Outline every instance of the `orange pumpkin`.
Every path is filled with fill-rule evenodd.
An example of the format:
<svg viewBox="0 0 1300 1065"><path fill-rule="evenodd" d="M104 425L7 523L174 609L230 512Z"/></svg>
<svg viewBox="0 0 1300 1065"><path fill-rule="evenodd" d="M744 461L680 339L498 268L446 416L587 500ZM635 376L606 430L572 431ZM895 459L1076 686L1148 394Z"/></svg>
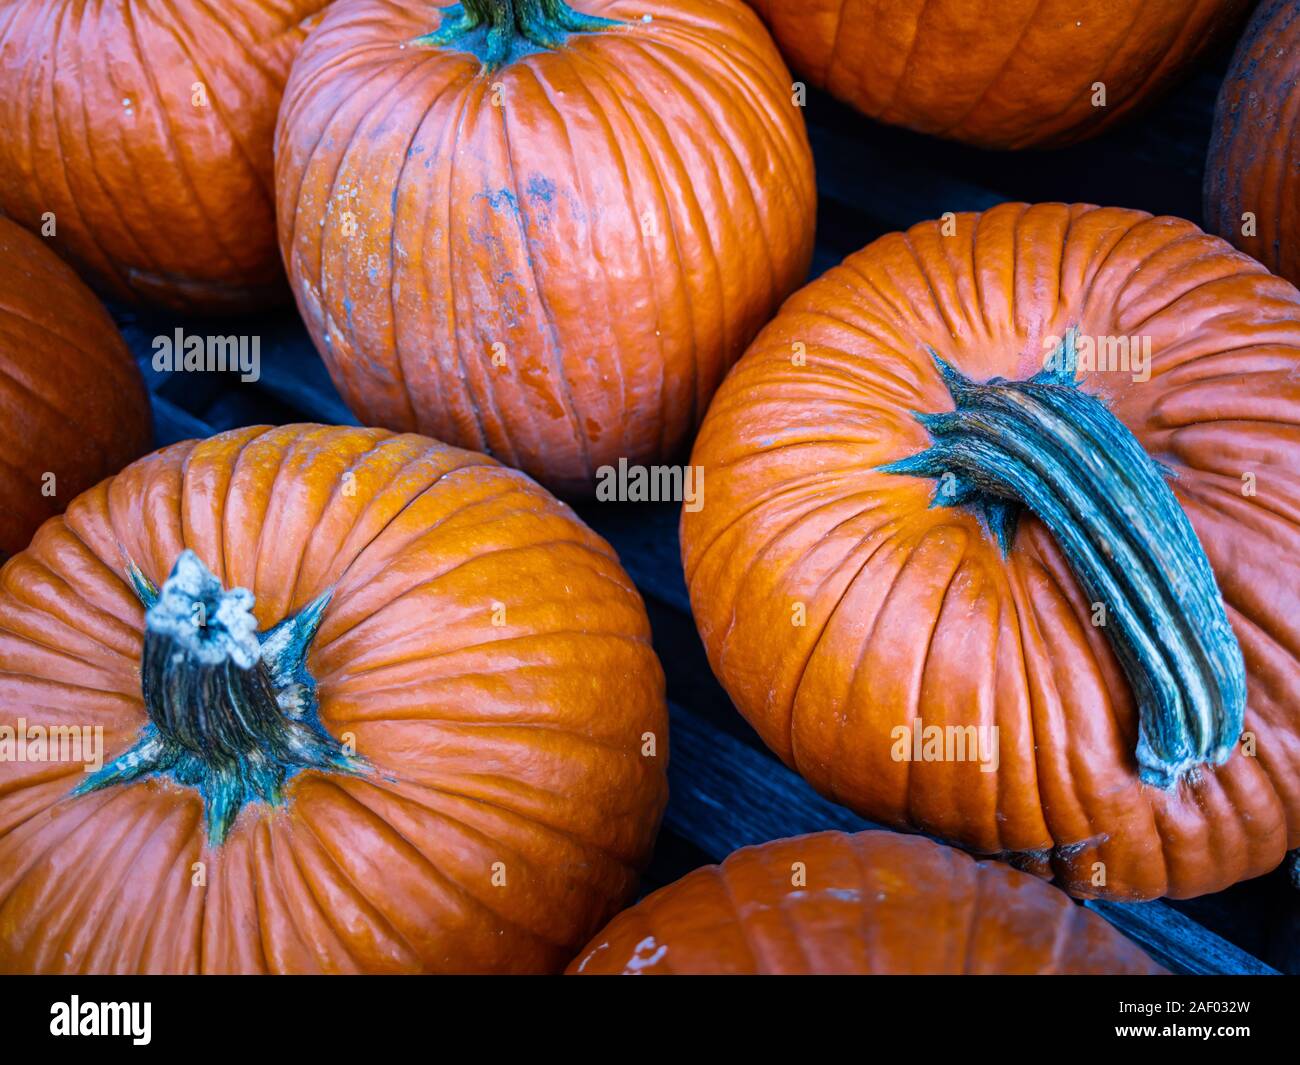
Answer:
<svg viewBox="0 0 1300 1065"><path fill-rule="evenodd" d="M8 972L555 972L626 900L649 853L666 796L667 721L663 682L641 600L609 547L531 480L480 455L380 430L300 425L243 429L157 451L79 498L0 571L0 701L4 726L25 728L27 760L0 759L0 970ZM54 751L56 728L103 729L103 767L82 766L93 739L80 730ZM51 730L43 758L31 757L36 728Z"/></svg>
<svg viewBox="0 0 1300 1065"><path fill-rule="evenodd" d="M884 236L792 297L723 384L702 427L692 462L703 465L706 505L682 517L683 557L693 610L712 665L738 707L778 755L826 795L876 821L913 827L1057 877L1073 894L1134 899L1205 894L1273 869L1300 838L1300 292L1218 239L1179 219L1087 206L1009 204Z"/></svg>
<svg viewBox="0 0 1300 1065"><path fill-rule="evenodd" d="M1258 8L1236 52L1219 97L1206 171L1204 207L1207 227L1294 283L1300 283L1300 181L1297 177L1296 151L1300 151L1295 115L1300 98L1300 9L1290 0L1270 0Z"/></svg>
<svg viewBox="0 0 1300 1065"><path fill-rule="evenodd" d="M1100 918L1034 877L994 862L984 862L921 838L874 831L855 834L825 832L740 849L719 865L698 869L618 915L569 966L570 975L670 975L1157 974L1165 971Z"/></svg>
<svg viewBox="0 0 1300 1065"><path fill-rule="evenodd" d="M294 51L325 0L176 0L163 4L140 4L130 0L9 0L0 7L0 210L45 236L89 278L114 298L206 312L244 311L282 302L284 285L275 238L272 137L280 96Z"/></svg>
<svg viewBox="0 0 1300 1065"><path fill-rule="evenodd" d="M0 560L26 546L38 526L84 490L147 450L152 436L149 402L141 374L110 316L72 270L37 238L0 216Z"/></svg>
<svg viewBox="0 0 1300 1065"><path fill-rule="evenodd" d="M1098 134L1175 82L1200 55L1235 30L1252 0L828 0L748 0L763 16L795 71L874 119L984 147L1007 148L1065 144Z"/></svg>
<svg viewBox="0 0 1300 1065"><path fill-rule="evenodd" d="M811 157L788 73L762 25L740 0L583 0L578 11L557 0L525 4L480 0L445 9L428 0L339 0L295 61L278 127L276 163L281 245L300 310L340 392L362 422L421 432L491 453L563 492L589 492L602 466L663 460L686 446L718 382L784 297L805 279L811 257L815 199Z"/></svg>

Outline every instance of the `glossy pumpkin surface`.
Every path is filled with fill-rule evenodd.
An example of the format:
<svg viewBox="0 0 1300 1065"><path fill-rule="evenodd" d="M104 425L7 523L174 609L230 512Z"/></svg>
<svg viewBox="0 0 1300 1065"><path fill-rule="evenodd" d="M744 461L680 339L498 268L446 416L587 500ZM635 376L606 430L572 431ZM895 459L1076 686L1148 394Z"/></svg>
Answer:
<svg viewBox="0 0 1300 1065"><path fill-rule="evenodd" d="M569 966L569 974L900 975L925 974L1157 974L1164 970L1105 921L1038 879L996 862L980 861L922 838L874 831L855 834L827 832L743 848L718 865L698 869L618 915Z"/></svg>
<svg viewBox="0 0 1300 1065"><path fill-rule="evenodd" d="M87 791L87 773L75 762L0 761L0 969L10 972L557 972L628 897L652 844L666 796L667 720L662 679L641 601L610 548L528 478L483 457L423 438L374 430L300 425L242 429L160 450L84 495L0 571L0 700L6 724L102 726L107 761L133 749L147 732L141 677L144 612L128 580L130 559L144 584L162 585L188 548L226 589L247 588L260 631L323 604L305 661L326 742L352 745L361 767L353 773L308 769L287 775L279 802L247 802L215 844L199 793L161 772Z"/></svg>
<svg viewBox="0 0 1300 1065"><path fill-rule="evenodd" d="M1300 284L1300 138L1295 117L1300 98L1300 9L1287 0L1269 0L1259 6L1238 48L1219 97L1205 180L1206 226L1290 281Z"/></svg>
<svg viewBox="0 0 1300 1065"><path fill-rule="evenodd" d="M876 821L911 826L1056 877L1071 893L1133 899L1201 894L1270 871L1300 839L1300 415L1300 292L1231 247L1183 220L1088 206L1009 204L884 236L792 297L723 384L700 432L692 462L703 464L707 504L682 519L683 558L692 606L711 664L736 704L772 749L823 793ZM1130 338L1134 354L1150 346L1149 379L1138 366L1078 366L1075 389L1117 418L1113 444L1130 435L1147 463L1157 459L1207 558L1245 663L1244 722L1240 746L1229 733L1223 762L1181 770L1172 786L1151 786L1139 774L1142 735L1133 689L1112 645L1113 625L1081 586L1060 541L1027 511L1003 548L985 510L942 502L943 480L881 469L927 452L954 401L939 363L976 382L1035 378L1054 342L1074 332L1097 338ZM960 748L917 746L926 728L997 727L995 757L960 757ZM1143 624L1153 639L1188 622L1178 609ZM1111 440L1076 460L1080 476L1110 462ZM1119 506L1133 524L1154 504L1143 498L1092 502Z"/></svg>
<svg viewBox="0 0 1300 1065"><path fill-rule="evenodd" d="M749 0L766 21L795 72L877 120L981 146L1011 148L1068 143L1099 133L1176 81L1203 51L1234 32L1250 0L834 0ZM1093 103L1099 82L1105 86L1105 107Z"/></svg>
<svg viewBox="0 0 1300 1065"><path fill-rule="evenodd" d="M430 0L338 0L304 46L285 93L276 151L281 244L299 308L343 398L363 422L419 432L488 452L566 494L589 492L600 466L668 459L685 448L718 382L781 301L805 278L812 251L815 197L811 156L787 71L759 19L738 0L584 0L570 8L550 2L529 9L565 9L564 19L608 19L612 25L586 32L552 31L553 48L511 34L509 57L493 67L477 36L452 34L449 44L418 43L426 35L448 32L447 16Z"/></svg>
<svg viewBox="0 0 1300 1065"><path fill-rule="evenodd" d="M53 218L53 242L97 287L116 298L204 312L244 311L282 302L286 296L275 236L272 135L280 96L293 54L325 0L179 0L143 4L135 0L11 0L0 6L0 188L0 209L29 229L40 232Z"/></svg>
<svg viewBox="0 0 1300 1065"><path fill-rule="evenodd" d="M0 560L24 548L41 522L62 509L80 493L146 451L152 434L149 406L141 374L109 314L75 274L41 239L0 217Z"/></svg>

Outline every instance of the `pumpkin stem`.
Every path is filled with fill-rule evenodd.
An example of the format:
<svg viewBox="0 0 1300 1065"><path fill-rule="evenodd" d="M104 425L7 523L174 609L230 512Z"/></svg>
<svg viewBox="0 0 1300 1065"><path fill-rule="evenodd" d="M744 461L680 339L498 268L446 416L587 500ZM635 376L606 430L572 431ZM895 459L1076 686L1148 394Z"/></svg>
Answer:
<svg viewBox="0 0 1300 1065"><path fill-rule="evenodd" d="M141 673L142 692L149 720L135 746L77 787L80 794L159 773L198 790L204 801L208 838L215 847L223 841L244 804L254 801L282 804L285 780L293 773L310 768L351 773L365 772L364 763L348 754L320 723L313 679L306 669L306 655L331 594L327 593L265 633L259 633L252 609L254 598L245 588L226 590L192 550L183 551L160 591L130 562L127 579L147 609Z"/></svg>
<svg viewBox="0 0 1300 1065"><path fill-rule="evenodd" d="M977 509L1006 552L1011 548L1018 511L1026 505L1049 527L1094 607L1094 623L1102 626L1133 688L1140 722L1136 754L1143 782L1169 788L1203 763L1220 764L1229 757L1242 731L1246 696L1245 664L1210 565L1191 524L1166 480L1169 471L1149 457L1140 443L1102 401L1078 388L1074 376L1075 331L1071 331L1047 370L1026 381L973 382L930 351L952 397L954 411L915 415L928 431L934 446L909 458L880 467L883 472L940 479L931 506L969 505Z"/></svg>
<svg viewBox="0 0 1300 1065"><path fill-rule="evenodd" d="M421 46L444 46L471 53L479 59L485 71L493 71L528 54L561 48L571 33L597 32L625 24L617 20L583 14L574 10L563 0L464 0L460 3L441 9L442 19L438 30L415 39L412 43Z"/></svg>

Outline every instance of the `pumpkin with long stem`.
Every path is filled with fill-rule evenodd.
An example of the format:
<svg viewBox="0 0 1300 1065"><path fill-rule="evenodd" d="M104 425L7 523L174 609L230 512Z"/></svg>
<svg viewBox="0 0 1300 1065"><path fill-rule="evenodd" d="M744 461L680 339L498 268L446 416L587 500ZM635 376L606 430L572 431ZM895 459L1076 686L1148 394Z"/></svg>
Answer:
<svg viewBox="0 0 1300 1065"><path fill-rule="evenodd" d="M684 451L719 380L787 294L805 279L811 258L815 209L812 159L790 77L759 19L738 0L477 0L446 8L425 0L338 0L295 60L278 126L276 164L281 247L302 316L342 396L363 422L419 432L490 453L565 494L590 493L602 467L669 460Z"/></svg>
<svg viewBox="0 0 1300 1065"><path fill-rule="evenodd" d="M682 516L683 556L693 609L713 668L765 742L824 793L876 821L909 826L1056 877L1074 894L1132 899L1203 894L1274 869L1300 840L1300 427L1300 292L1220 241L1182 220L1087 206L1007 204L978 215L956 215L882 238L792 297L723 384L701 430L692 461L703 466L707 504Z"/></svg>
<svg viewBox="0 0 1300 1065"><path fill-rule="evenodd" d="M82 496L0 572L0 737L25 755L0 760L0 970L11 972L555 972L627 898L649 853L666 797L667 722L663 685L642 603L609 547L531 480L488 459L419 437L366 429L293 426L237 430L158 451Z"/></svg>

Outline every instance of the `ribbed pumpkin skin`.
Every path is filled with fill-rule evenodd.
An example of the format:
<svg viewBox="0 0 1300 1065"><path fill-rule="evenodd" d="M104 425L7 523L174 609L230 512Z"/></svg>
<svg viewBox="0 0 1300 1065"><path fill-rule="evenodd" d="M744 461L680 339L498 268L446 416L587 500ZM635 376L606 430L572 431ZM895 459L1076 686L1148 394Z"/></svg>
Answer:
<svg viewBox="0 0 1300 1065"><path fill-rule="evenodd" d="M1201 53L1237 28L1250 0L748 0L764 17L794 71L875 119L987 148L1014 148L1064 144L1095 135L1173 83ZM1093 84L1106 85L1107 107L1093 107Z"/></svg>
<svg viewBox="0 0 1300 1065"><path fill-rule="evenodd" d="M588 492L601 465L666 459L685 447L720 379L786 295L805 279L811 256L816 199L811 156L787 71L759 20L738 0L594 0L571 5L585 13L632 21L626 29L572 36L559 52L535 52L486 75L470 53L410 46L407 42L440 26L439 8L428 0L339 0L296 60L281 113L276 156L281 244L300 311L342 395L363 422L424 433L493 454L565 494Z"/></svg>
<svg viewBox="0 0 1300 1065"><path fill-rule="evenodd" d="M0 560L26 547L37 527L85 490L147 450L152 434L149 404L141 374L110 316L77 276L41 239L0 217ZM44 495L46 473L54 473L54 495Z"/></svg>
<svg viewBox="0 0 1300 1065"><path fill-rule="evenodd" d="M878 822L910 826L1057 877L1072 893L1133 899L1204 894L1274 868L1300 836L1300 292L1229 246L1182 220L1087 206L1005 204L979 215L957 215L954 236L930 222L882 238L792 297L723 384L701 429L692 461L704 465L706 505L682 518L683 558L693 609L711 664L736 704L775 752L825 794ZM1240 753L1171 792L1140 784L1135 756L1137 721L1128 682L1054 538L1031 516L1022 522L1008 558L968 507L930 507L935 480L877 472L875 467L926 450L931 438L911 413L945 411L954 406L926 347L973 379L1027 379L1044 367L1044 339L1073 327L1090 336L1151 336L1151 379L1143 384L1114 371L1080 374L1083 389L1102 395L1147 451L1178 473L1171 485L1205 549L1242 648L1249 679L1245 729L1255 737L1257 758ZM894 761L891 729L924 725L997 725L1001 764L989 773L976 761ZM807 366L791 364L795 344L805 344ZM1093 885L1094 862L1105 862L1106 884Z"/></svg>
<svg viewBox="0 0 1300 1065"><path fill-rule="evenodd" d="M108 758L128 748L145 720L138 677L144 612L122 579L123 552L159 583L183 547L192 547L224 584L251 589L263 629L334 585L336 589L308 658L328 731L354 733L357 750L378 772L367 779L304 771L290 779L286 806L247 805L219 851L205 846L200 802L192 790L155 780L67 798L84 773L78 765L0 762L0 970L11 972L557 972L628 897L649 853L666 796L667 723L663 683L642 604L610 548L532 481L485 458L425 439L368 429L289 426L242 429L158 451L80 498L0 572L0 707L30 723L103 724ZM206 862L206 887L191 887L193 862ZM641 756L644 732L657 734L657 756ZM507 882L492 883L498 861Z"/></svg>
<svg viewBox="0 0 1300 1065"><path fill-rule="evenodd" d="M143 4L136 0L13 0L0 6L0 185L0 209L31 230L40 231L47 211L56 216L55 246L107 295L201 312L242 312L282 302L286 296L275 236L272 139L278 102L292 58L309 22L328 0L179 0ZM208 106L194 106L195 83L203 83Z"/></svg>
<svg viewBox="0 0 1300 1065"><path fill-rule="evenodd" d="M1269 0L1257 10L1237 50L1220 93L1207 165L1204 207L1207 227L1294 283L1300 283L1300 159L1300 138L1297 134L1296 110L1300 103L1300 11L1290 0ZM1255 215L1255 234L1243 235L1243 213Z"/></svg>
<svg viewBox="0 0 1300 1065"><path fill-rule="evenodd" d="M980 861L922 838L875 831L856 834L826 832L743 848L718 865L698 869L618 915L569 966L569 974L890 975L941 974L945 975L1156 974L1165 971L1099 917L1034 877L995 862Z"/></svg>

